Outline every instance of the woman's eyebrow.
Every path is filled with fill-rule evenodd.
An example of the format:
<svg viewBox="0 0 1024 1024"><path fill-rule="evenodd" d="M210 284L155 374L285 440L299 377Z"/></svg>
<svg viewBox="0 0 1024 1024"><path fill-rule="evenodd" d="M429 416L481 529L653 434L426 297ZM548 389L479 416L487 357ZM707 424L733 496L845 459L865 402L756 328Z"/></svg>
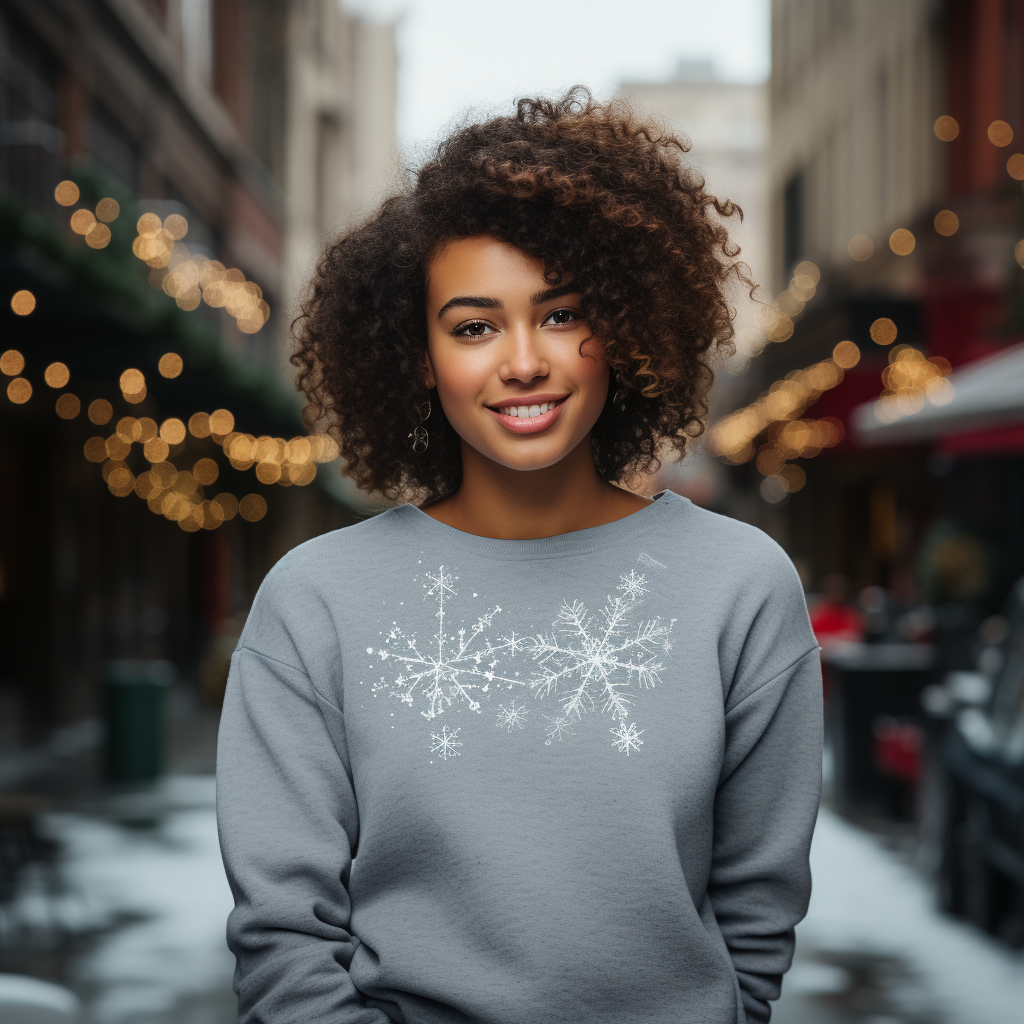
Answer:
<svg viewBox="0 0 1024 1024"><path fill-rule="evenodd" d="M551 288L537 293L531 296L531 304L535 306L547 301L564 296L564 295L577 293L580 289L574 284L571 283Z"/></svg>
<svg viewBox="0 0 1024 1024"><path fill-rule="evenodd" d="M503 303L498 299L490 297L458 296L445 303L439 310L437 315L439 319L450 309L457 307L463 307L497 309L503 308Z"/></svg>

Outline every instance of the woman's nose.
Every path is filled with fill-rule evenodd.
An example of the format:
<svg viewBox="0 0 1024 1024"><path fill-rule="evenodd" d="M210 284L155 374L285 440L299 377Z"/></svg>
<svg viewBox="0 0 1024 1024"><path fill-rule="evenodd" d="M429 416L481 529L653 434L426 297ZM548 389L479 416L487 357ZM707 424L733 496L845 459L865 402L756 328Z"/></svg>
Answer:
<svg viewBox="0 0 1024 1024"><path fill-rule="evenodd" d="M503 378L513 378L528 382L538 376L546 375L548 371L547 361L542 349L542 341L529 326L519 325L509 330L506 335L507 346L502 374Z"/></svg>

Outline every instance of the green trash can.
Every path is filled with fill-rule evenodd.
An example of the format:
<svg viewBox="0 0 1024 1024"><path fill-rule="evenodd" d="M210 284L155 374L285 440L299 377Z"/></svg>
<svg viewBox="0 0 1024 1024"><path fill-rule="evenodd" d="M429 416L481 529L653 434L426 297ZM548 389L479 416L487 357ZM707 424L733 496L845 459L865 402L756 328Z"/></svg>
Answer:
<svg viewBox="0 0 1024 1024"><path fill-rule="evenodd" d="M165 752L165 710L167 690L175 676L173 664L167 661L120 659L104 663L101 681L104 721L106 728L105 758L107 779L114 782L138 782L156 779L163 772Z"/></svg>

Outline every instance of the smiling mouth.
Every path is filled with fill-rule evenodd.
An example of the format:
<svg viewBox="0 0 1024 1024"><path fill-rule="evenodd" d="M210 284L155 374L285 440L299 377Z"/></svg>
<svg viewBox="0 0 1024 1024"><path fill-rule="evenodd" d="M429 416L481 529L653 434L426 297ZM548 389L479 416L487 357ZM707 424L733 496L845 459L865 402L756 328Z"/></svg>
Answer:
<svg viewBox="0 0 1024 1024"><path fill-rule="evenodd" d="M530 434L543 431L555 423L568 396L558 399L530 405L504 405L487 407L499 422L509 431L516 434Z"/></svg>

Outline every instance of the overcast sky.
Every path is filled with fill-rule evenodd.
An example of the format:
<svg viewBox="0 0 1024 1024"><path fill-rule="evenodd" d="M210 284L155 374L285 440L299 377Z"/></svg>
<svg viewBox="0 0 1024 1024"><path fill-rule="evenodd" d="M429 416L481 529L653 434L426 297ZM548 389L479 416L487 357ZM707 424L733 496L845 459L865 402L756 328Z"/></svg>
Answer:
<svg viewBox="0 0 1024 1024"><path fill-rule="evenodd" d="M552 94L576 82L588 85L600 99L610 97L621 80L655 80L671 77L680 58L710 58L721 76L744 81L766 80L769 69L769 0L592 0L588 3L543 0L341 0L346 8L378 19L397 20L399 59L398 131L402 147L410 156L438 135L447 123L470 109L476 112L510 111L514 97L529 94Z"/></svg>

